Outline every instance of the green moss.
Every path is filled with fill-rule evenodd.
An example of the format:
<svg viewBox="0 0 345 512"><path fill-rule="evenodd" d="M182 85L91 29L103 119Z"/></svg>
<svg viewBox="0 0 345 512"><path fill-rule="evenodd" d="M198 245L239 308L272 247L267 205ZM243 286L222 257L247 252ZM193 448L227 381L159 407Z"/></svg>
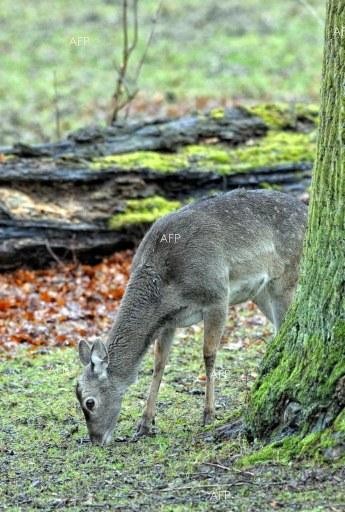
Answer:
<svg viewBox="0 0 345 512"><path fill-rule="evenodd" d="M179 208L182 204L178 201L171 201L159 196L155 196L143 199L135 199L127 201L125 211L115 215L109 220L109 228L114 229L118 229L124 226L132 224L152 223L159 218Z"/></svg>
<svg viewBox="0 0 345 512"><path fill-rule="evenodd" d="M123 170L149 170L162 173L171 173L181 171L185 169L193 168L200 171L202 166L207 166L207 170L218 172L225 171L224 165L229 163L230 159L229 154L230 152L219 146L203 145L192 145L182 148L180 152L176 154L145 151L122 154L123 155L112 155L95 159L91 164L91 168L98 170L110 167L114 167Z"/></svg>
<svg viewBox="0 0 345 512"><path fill-rule="evenodd" d="M188 160L180 154L161 153L150 151L136 151L138 152L127 153L119 155L110 155L96 159L91 163L91 168L96 169L101 169L109 167L114 167L126 170L144 170L146 169L159 172L172 172L183 169L188 166Z"/></svg>
<svg viewBox="0 0 345 512"><path fill-rule="evenodd" d="M190 167L199 171L212 171L221 174L228 174L231 161L231 151L219 145L203 145L191 145L187 146L181 150L182 154L186 157Z"/></svg>
<svg viewBox="0 0 345 512"><path fill-rule="evenodd" d="M261 182L260 184L260 188L270 190L274 190L281 191L283 187L281 185L269 183L270 182Z"/></svg>
<svg viewBox="0 0 345 512"><path fill-rule="evenodd" d="M294 107L296 112L297 118L301 120L306 119L310 121L311 123L318 124L319 120L319 106L315 104L311 104L297 103Z"/></svg>
<svg viewBox="0 0 345 512"><path fill-rule="evenodd" d="M334 462L342 465L345 461L345 411L342 411L337 418L332 426L320 432L313 432L305 436L301 434L287 437L283 440L278 442L273 442L239 459L238 466L243 467L270 462L278 462L282 464L287 464L296 459L303 459L319 463ZM332 451L338 448L338 452Z"/></svg>
<svg viewBox="0 0 345 512"><path fill-rule="evenodd" d="M335 421L334 425L334 429L337 431L343 432L345 435L345 411L344 409L340 415L339 413L339 415Z"/></svg>
<svg viewBox="0 0 345 512"><path fill-rule="evenodd" d="M209 113L209 114L211 118L216 120L223 119L225 114L224 113L224 109L222 108L213 108Z"/></svg>
<svg viewBox="0 0 345 512"><path fill-rule="evenodd" d="M247 108L251 113L261 118L268 127L275 129L280 129L286 126L286 120L284 114L283 108L279 107L275 104L260 104Z"/></svg>
<svg viewBox="0 0 345 512"><path fill-rule="evenodd" d="M327 429L322 432L313 432L304 437L301 435L297 435L288 437L282 441L268 444L260 449L241 458L238 462L238 466L243 467L270 462L278 462L281 464L287 464L296 459L302 459L320 463L334 462L342 465L345 461L345 444L345 415L343 412L332 428ZM337 454L335 451L338 447L341 448Z"/></svg>
<svg viewBox="0 0 345 512"><path fill-rule="evenodd" d="M187 155L188 159L197 161L197 160L201 159L204 161L208 161L211 163L218 163L223 164L230 163L230 152L220 146L212 145L189 145L182 150L185 155Z"/></svg>
<svg viewBox="0 0 345 512"><path fill-rule="evenodd" d="M166 153L150 151L140 151L118 155L110 155L94 159L90 167L94 169L102 169L111 167L121 170L141 171L146 170L162 173L173 173L187 170L202 172L213 172L223 175L245 172L258 167L291 162L312 161L314 157L316 144L316 130L308 133L288 130L296 128L298 122L306 122L311 125L316 125L318 109L315 105L308 105L298 104L291 106L284 104L262 104L248 108L251 113L261 117L270 129L265 137L249 140L246 144L233 148L223 145L198 144L182 147L178 153ZM211 119L222 119L224 115L224 109L218 108L210 111L209 115Z"/></svg>
<svg viewBox="0 0 345 512"><path fill-rule="evenodd" d="M290 461L292 457L292 453L299 441L294 437L288 437L284 442L280 443L273 443L266 445L262 447L256 451L242 457L238 460L237 465L240 467L247 467L256 464L265 463L269 461L274 462L278 462L282 464L286 464Z"/></svg>
<svg viewBox="0 0 345 512"><path fill-rule="evenodd" d="M259 167L269 166L277 164L307 161L312 161L315 153L315 139L313 133L278 132L270 131L265 137L255 140L251 140L246 144L233 149L220 145L190 145L183 148L176 154L172 154L149 152L137 152L121 155L113 155L99 158L91 164L91 168L98 169L113 167L125 170L138 170L149 169L153 171L165 173L172 173L188 169L199 172L213 172L223 175L246 172Z"/></svg>
<svg viewBox="0 0 345 512"><path fill-rule="evenodd" d="M324 330L314 321L311 328L296 331L296 318L298 326L302 324L301 319L305 313L306 300L311 300L309 289L304 297L301 292L291 307L277 336L270 345L261 368L261 373L252 391L247 412L247 423L259 437L275 439L281 434L281 416L284 409L281 405L287 402L296 402L301 405L297 416L300 427L299 437L295 437L295 446L291 450L289 444L282 445L286 458L305 455L318 460L345 458L345 427L344 412L339 415L332 427L322 430L326 418L328 423L338 411L336 407L337 401L334 397L334 393L341 395L341 389L337 391L337 385L341 383L340 379L345 376L343 321L341 320ZM269 457L269 448L260 455ZM334 278L332 282L325 278L325 282L331 282L331 286L336 286ZM319 290L314 299L316 302L320 296ZM299 351L289 348L299 346ZM331 333L330 338L322 332ZM333 402L336 409L330 409ZM290 443L287 439L284 443Z"/></svg>
<svg viewBox="0 0 345 512"><path fill-rule="evenodd" d="M319 334L304 335L304 349L306 353L305 360L308 360L308 366L305 365L304 358L294 354L292 358L290 352L281 350L281 342L283 338L285 345L290 342L290 338L294 336L294 321L297 305L295 304L278 335L270 344L262 369L262 375L256 383L252 395L248 418L249 423L254 426L254 431L258 428L262 429L264 424L271 425L276 421L278 422L276 402L271 399L273 394L280 397L293 396L295 400L301 404L306 404L303 410L306 418L308 414L308 407L310 407L310 396L314 396L317 403L321 398L326 401L333 394L335 386L341 377L345 376L345 362L342 356L344 338L333 337L331 354L327 353L327 348ZM303 434L307 433L309 428L308 423L305 423ZM325 363L328 369L325 370ZM269 373L270 377L266 378Z"/></svg>
<svg viewBox="0 0 345 512"><path fill-rule="evenodd" d="M246 172L258 167L262 167L277 164L292 162L312 161L315 153L315 142L312 134L284 132L277 132L271 131L263 138L248 143L232 150L228 150L221 146L194 145L188 146L181 151L187 156L190 164L196 166L200 170L214 170L220 174L226 175L241 172Z"/></svg>
<svg viewBox="0 0 345 512"><path fill-rule="evenodd" d="M341 320L338 320L335 325L334 328L334 335L337 340L345 340L345 321Z"/></svg>
<svg viewBox="0 0 345 512"><path fill-rule="evenodd" d="M277 130L295 128L298 121L305 122L316 125L318 116L318 107L315 105L309 105L301 104L289 105L276 103L274 104L261 104L249 107L249 111L262 119L269 128Z"/></svg>
<svg viewBox="0 0 345 512"><path fill-rule="evenodd" d="M315 153L315 144L312 140L310 134L301 133L279 132L272 131L268 133L266 137L260 139L255 143L251 142L245 146L242 146L229 153L231 158L229 173L249 171L254 168L278 164L308 161L313 161Z"/></svg>

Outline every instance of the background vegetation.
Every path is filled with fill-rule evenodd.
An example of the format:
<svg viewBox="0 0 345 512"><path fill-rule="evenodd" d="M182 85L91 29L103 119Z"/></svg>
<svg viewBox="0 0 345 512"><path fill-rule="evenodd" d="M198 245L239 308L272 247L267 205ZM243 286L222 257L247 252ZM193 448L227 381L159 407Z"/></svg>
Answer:
<svg viewBox="0 0 345 512"><path fill-rule="evenodd" d="M133 106L133 112L144 115L161 113L173 115L190 108L199 108L232 102L269 101L318 101L323 39L324 0L254 0L223 2L212 0L176 0L163 2L160 19L140 79L140 93ZM0 140L2 144L13 143L19 139L29 142L38 142L56 138L55 113L57 103L61 119L61 134L92 122L104 121L116 79L114 60L121 50L121 18L116 3L108 0L93 2L60 0L55 2L17 0L2 0L0 18L0 50L2 57L0 84ZM141 30L137 53L142 51L151 28L151 19L157 6L157 0L141 1L139 16Z"/></svg>

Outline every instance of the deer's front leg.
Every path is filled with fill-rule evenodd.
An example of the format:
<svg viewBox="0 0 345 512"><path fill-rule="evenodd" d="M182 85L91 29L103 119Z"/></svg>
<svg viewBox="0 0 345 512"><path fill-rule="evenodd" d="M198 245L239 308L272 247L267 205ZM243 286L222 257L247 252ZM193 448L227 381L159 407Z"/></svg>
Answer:
<svg viewBox="0 0 345 512"><path fill-rule="evenodd" d="M204 426L212 422L215 416L214 379L214 370L216 355L225 324L227 312L227 304L226 304L208 311L204 314L204 345L203 349L206 374L206 385L205 402L203 418L203 424Z"/></svg>
<svg viewBox="0 0 345 512"><path fill-rule="evenodd" d="M170 327L165 329L155 343L154 356L154 370L148 396L142 417L137 427L135 437L139 437L145 435L149 435L153 424L156 410L156 401L158 394L167 359L173 339L175 331L175 329Z"/></svg>

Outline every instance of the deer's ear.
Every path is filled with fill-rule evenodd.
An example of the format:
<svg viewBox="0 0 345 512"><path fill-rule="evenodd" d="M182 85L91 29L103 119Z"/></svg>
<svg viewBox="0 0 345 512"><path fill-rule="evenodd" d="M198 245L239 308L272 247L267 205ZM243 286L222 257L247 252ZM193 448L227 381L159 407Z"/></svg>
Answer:
<svg viewBox="0 0 345 512"><path fill-rule="evenodd" d="M106 371L108 367L109 363L109 359L108 352L106 347L102 341L98 340L93 344L91 351L91 361L93 370L96 375L100 377L106 377Z"/></svg>
<svg viewBox="0 0 345 512"><path fill-rule="evenodd" d="M91 359L91 346L83 339L79 341L78 348L80 360L84 366L88 365L90 363Z"/></svg>

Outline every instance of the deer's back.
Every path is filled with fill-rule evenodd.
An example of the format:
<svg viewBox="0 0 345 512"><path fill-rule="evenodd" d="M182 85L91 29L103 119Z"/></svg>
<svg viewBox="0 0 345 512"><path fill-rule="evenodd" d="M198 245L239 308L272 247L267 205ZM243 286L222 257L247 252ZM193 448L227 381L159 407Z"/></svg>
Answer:
<svg viewBox="0 0 345 512"><path fill-rule="evenodd" d="M133 263L133 272L146 264L155 269L165 283L175 282L188 289L198 285L212 287L210 280L219 285L227 274L235 283L244 276L258 276L267 274L268 278L276 278L290 268L296 273L301 251L306 222L307 208L303 203L289 195L274 191L246 191L238 190L199 201L183 208L157 221L148 232L139 247Z"/></svg>

